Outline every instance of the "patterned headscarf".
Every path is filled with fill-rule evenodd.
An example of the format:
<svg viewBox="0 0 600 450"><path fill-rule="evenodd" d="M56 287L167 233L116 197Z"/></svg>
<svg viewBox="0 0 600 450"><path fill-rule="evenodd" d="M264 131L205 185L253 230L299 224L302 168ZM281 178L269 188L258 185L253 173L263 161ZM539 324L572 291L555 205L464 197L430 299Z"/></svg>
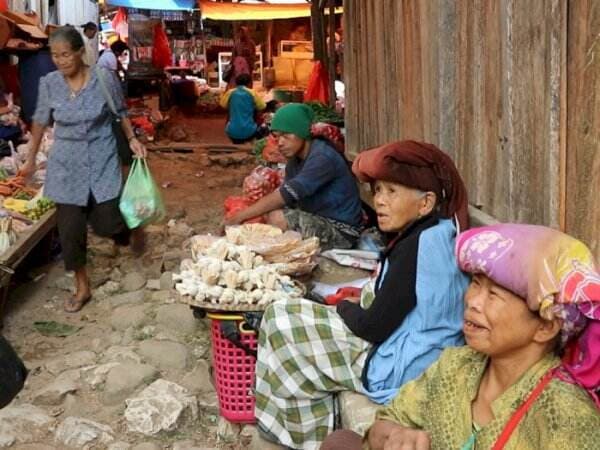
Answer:
<svg viewBox="0 0 600 450"><path fill-rule="evenodd" d="M388 144L361 152L354 161L352 169L360 181L369 183L378 180L395 182L411 188L423 191L431 191L436 193L440 207L440 212L443 217L452 218L456 215L461 229L468 229L468 204L466 188L452 160L449 156L434 145L415 141L401 141Z"/></svg>
<svg viewBox="0 0 600 450"><path fill-rule="evenodd" d="M459 266L464 272L484 274L496 283L526 300L529 309L536 312L544 319L560 318L562 324L561 337L565 350L562 367L558 374L563 380L578 384L587 390L599 406L597 391L600 386L600 274L590 250L581 242L561 232L541 226L514 224L499 224L469 230L459 235L456 241L456 253Z"/></svg>

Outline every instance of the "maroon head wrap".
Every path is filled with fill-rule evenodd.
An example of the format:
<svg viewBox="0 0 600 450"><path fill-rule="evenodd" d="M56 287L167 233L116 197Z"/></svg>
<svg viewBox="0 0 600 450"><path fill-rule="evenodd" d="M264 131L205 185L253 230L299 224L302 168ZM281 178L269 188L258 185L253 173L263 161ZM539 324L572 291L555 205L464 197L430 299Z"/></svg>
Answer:
<svg viewBox="0 0 600 450"><path fill-rule="evenodd" d="M388 144L361 152L354 161L352 170L361 182L371 182L378 180L395 182L414 189L434 192L437 196L441 214L447 218L452 218L456 214L461 230L468 229L468 204L466 188L452 160L449 156L434 145L413 141L402 141Z"/></svg>

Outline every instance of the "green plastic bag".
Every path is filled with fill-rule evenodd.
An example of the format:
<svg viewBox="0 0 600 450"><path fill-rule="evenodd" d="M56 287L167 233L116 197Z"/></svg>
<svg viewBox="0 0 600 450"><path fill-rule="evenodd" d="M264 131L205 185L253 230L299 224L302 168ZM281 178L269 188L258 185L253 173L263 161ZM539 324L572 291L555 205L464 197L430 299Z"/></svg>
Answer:
<svg viewBox="0 0 600 450"><path fill-rule="evenodd" d="M127 225L130 229L135 228L159 221L164 218L166 211L160 192L149 170L146 160L141 158L136 158L133 163L122 193L119 205L120 210Z"/></svg>

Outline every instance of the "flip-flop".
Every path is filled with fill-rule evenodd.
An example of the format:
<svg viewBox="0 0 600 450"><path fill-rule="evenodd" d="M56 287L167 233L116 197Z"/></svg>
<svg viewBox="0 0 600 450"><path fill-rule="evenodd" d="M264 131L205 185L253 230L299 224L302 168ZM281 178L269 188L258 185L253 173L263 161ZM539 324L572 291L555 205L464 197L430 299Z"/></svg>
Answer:
<svg viewBox="0 0 600 450"><path fill-rule="evenodd" d="M85 304L91 300L91 295L83 299L78 300L74 297L70 297L65 300L64 305L64 311L68 313L74 313L78 312L82 309Z"/></svg>

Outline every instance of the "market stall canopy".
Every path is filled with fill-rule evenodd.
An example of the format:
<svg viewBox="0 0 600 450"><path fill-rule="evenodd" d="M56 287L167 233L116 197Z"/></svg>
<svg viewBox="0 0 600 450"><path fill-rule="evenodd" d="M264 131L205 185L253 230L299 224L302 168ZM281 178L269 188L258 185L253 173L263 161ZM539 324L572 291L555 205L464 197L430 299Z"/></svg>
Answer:
<svg viewBox="0 0 600 450"><path fill-rule="evenodd" d="M196 0L106 0L107 5L131 8L157 10L192 10L196 8Z"/></svg>
<svg viewBox="0 0 600 450"><path fill-rule="evenodd" d="M284 19L307 17L311 17L311 7L309 3L281 4L266 3L256 4L234 3L218 3L207 0L199 0L199 3L203 18L214 20L240 21L249 20L261 20ZM342 13L342 8L336 8L336 14Z"/></svg>

